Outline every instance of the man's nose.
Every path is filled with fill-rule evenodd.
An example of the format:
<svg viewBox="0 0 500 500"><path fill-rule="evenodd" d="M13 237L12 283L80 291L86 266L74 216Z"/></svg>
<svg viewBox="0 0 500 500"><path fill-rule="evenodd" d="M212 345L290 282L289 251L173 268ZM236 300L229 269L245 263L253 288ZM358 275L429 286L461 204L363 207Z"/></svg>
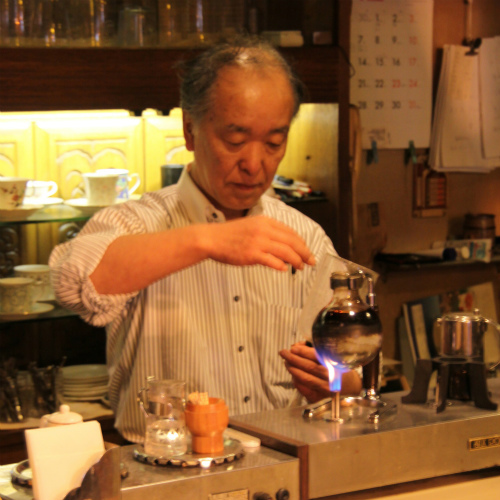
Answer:
<svg viewBox="0 0 500 500"><path fill-rule="evenodd" d="M240 163L240 167L249 174L252 175L256 173L262 169L265 163L266 155L265 146L259 143L255 142L256 143L249 143L245 149L243 157Z"/></svg>

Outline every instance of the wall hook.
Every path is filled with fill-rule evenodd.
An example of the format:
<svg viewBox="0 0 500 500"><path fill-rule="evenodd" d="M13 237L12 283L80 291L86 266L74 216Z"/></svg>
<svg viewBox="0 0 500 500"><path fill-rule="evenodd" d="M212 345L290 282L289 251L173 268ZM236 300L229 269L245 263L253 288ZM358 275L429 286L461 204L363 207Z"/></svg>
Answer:
<svg viewBox="0 0 500 500"><path fill-rule="evenodd" d="M465 36L463 41L463 45L468 47L471 49L465 55L477 55L477 50L481 44L482 41L481 38L477 38L473 39L471 34L472 30L472 8L473 0L464 0L465 8Z"/></svg>
<svg viewBox="0 0 500 500"><path fill-rule="evenodd" d="M373 139L371 143L371 147L372 148L367 151L367 160L366 160L368 165L372 163L378 163L379 159L378 157L377 142Z"/></svg>
<svg viewBox="0 0 500 500"><path fill-rule="evenodd" d="M475 38L477 39L471 41L467 43L464 42L464 45L469 46L470 50L464 55L476 55L478 54L477 50L480 46L482 42L482 38Z"/></svg>
<svg viewBox="0 0 500 500"><path fill-rule="evenodd" d="M407 165L410 160L415 164L417 163L417 156L414 141L410 140L412 141L409 141L409 145L408 149L405 150L405 165Z"/></svg>

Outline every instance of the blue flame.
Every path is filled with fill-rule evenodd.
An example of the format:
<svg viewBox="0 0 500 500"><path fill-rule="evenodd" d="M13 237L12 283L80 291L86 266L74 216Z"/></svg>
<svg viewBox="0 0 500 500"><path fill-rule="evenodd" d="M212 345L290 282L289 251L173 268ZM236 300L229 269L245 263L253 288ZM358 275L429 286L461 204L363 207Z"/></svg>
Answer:
<svg viewBox="0 0 500 500"><path fill-rule="evenodd" d="M338 364L334 364L334 362L325 358L322 358L322 364L327 368L329 376L329 385L330 391L335 392L340 392L342 384L342 377L343 373L347 372L349 370L345 368Z"/></svg>

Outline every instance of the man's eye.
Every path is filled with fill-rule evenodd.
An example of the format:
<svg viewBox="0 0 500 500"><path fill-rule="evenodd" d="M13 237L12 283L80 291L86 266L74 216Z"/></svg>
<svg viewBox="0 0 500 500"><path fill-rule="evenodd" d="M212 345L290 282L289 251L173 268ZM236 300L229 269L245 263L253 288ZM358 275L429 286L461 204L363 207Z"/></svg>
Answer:
<svg viewBox="0 0 500 500"><path fill-rule="evenodd" d="M268 146L272 149L279 149L282 145L282 143L268 142Z"/></svg>
<svg viewBox="0 0 500 500"><path fill-rule="evenodd" d="M231 147L240 147L244 145L245 141L246 140L236 137L232 137L234 138L228 138L224 141Z"/></svg>

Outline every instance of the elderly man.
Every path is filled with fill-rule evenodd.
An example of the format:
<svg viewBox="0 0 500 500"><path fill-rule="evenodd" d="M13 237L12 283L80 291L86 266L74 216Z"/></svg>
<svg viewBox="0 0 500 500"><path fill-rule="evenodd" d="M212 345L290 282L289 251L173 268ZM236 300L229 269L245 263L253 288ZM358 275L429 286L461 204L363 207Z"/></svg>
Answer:
<svg viewBox="0 0 500 500"><path fill-rule="evenodd" d="M50 259L57 300L80 314L87 323L107 327L107 358L110 375L110 399L116 415L116 427L129 441L143 441L144 425L135 397L148 376L185 380L189 391L203 391L224 399L233 415L287 406L297 389L311 402L329 394L327 371L317 362L314 351L298 339L297 322L315 278L315 263L334 252L332 243L318 224L266 193L285 153L290 125L299 108L302 95L302 86L278 51L258 40L244 39L237 43L214 46L181 67L181 102L186 148L194 153L194 161L188 165L177 184L144 195L140 201L131 201L97 212L74 240L55 247ZM345 391L358 392L362 387L356 372L344 374Z"/></svg>

